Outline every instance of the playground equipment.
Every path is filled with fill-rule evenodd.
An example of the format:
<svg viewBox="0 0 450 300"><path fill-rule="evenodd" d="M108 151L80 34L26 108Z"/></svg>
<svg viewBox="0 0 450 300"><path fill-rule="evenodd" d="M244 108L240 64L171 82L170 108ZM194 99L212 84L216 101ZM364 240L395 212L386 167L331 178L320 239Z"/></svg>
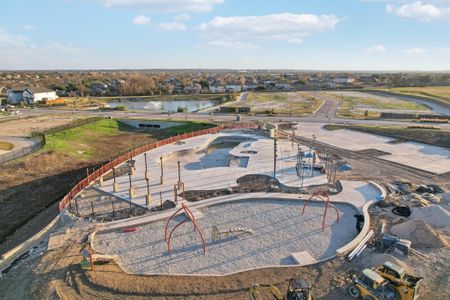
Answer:
<svg viewBox="0 0 450 300"><path fill-rule="evenodd" d="M253 234L253 230L248 228L243 228L239 227L231 228L226 231L219 231L218 227L217 226L213 226L212 229L212 240L215 241L216 241L222 238L228 238L230 235L235 234Z"/></svg>
<svg viewBox="0 0 450 300"><path fill-rule="evenodd" d="M181 205L182 207L169 217L165 227L165 240L167 241L168 253L170 256L170 242L174 231L181 225L188 221L192 222L194 226L194 230L196 230L199 234L202 240L203 246L203 253L205 256L206 252L206 244L202 233L196 222L195 218L191 210L183 203ZM172 230L168 236L168 226L173 217L183 210L184 211L185 219L177 224Z"/></svg>
<svg viewBox="0 0 450 300"><path fill-rule="evenodd" d="M329 202L329 196L327 192L322 190L323 191L317 191L313 193L312 193L311 197L307 200L305 202L302 209L302 215L304 215L305 209L309 201L316 197L317 198L321 200L325 203L325 208L323 216L322 227L322 231L324 231L327 211L329 206L335 209L336 213L337 219L336 223L339 223L339 212L337 208L331 204Z"/></svg>

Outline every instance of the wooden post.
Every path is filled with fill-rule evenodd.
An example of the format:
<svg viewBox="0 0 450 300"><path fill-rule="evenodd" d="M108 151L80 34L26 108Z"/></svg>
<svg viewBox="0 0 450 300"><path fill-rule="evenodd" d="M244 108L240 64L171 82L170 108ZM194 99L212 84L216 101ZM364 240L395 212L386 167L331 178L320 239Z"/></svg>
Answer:
<svg viewBox="0 0 450 300"><path fill-rule="evenodd" d="M180 161L177 162L178 172L178 182L180 185L181 180L181 176L180 165Z"/></svg>
<svg viewBox="0 0 450 300"><path fill-rule="evenodd" d="M116 176L115 167L112 169L113 173L113 190L114 192L118 192L119 190L119 186L116 180Z"/></svg>
<svg viewBox="0 0 450 300"><path fill-rule="evenodd" d="M91 206L92 214L92 218L95 218L95 216L93 203L91 200Z"/></svg>
<svg viewBox="0 0 450 300"><path fill-rule="evenodd" d="M163 162L163 158L161 155L160 160L160 169L161 167L160 181L161 185L164 184L164 177Z"/></svg>
<svg viewBox="0 0 450 300"><path fill-rule="evenodd" d="M148 171L147 157L147 153L144 153L145 165L145 179L148 181L150 179L150 175Z"/></svg>
<svg viewBox="0 0 450 300"><path fill-rule="evenodd" d="M160 190L160 207L162 208L163 201L162 200L162 193Z"/></svg>
<svg viewBox="0 0 450 300"><path fill-rule="evenodd" d="M277 156L277 138L276 131L275 129L274 136L274 165L273 176L276 180L276 170L277 166L276 162Z"/></svg>

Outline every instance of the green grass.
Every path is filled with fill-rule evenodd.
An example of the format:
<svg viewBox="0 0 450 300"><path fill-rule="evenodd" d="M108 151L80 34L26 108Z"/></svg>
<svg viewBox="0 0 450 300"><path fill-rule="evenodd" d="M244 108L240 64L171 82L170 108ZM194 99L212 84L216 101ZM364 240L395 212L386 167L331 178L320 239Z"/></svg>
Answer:
<svg viewBox="0 0 450 300"><path fill-rule="evenodd" d="M450 132L449 130L421 128L411 128L395 126L380 126L358 125L325 125L324 128L328 130L335 130L346 129L385 136L395 138L401 141L410 141L428 144L448 148L450 148Z"/></svg>
<svg viewBox="0 0 450 300"><path fill-rule="evenodd" d="M285 92L263 93L250 92L247 97L246 101L241 105L251 107L251 111L255 113L265 113L286 114L291 113L299 115L303 115L310 114L317 110L322 104L323 100L313 97L306 93L302 92Z"/></svg>
<svg viewBox="0 0 450 300"><path fill-rule="evenodd" d="M46 136L46 144L43 149L45 151L57 151L74 156L92 157L93 152L89 145L104 136L118 135L126 126L115 120L104 119L70 129L47 135Z"/></svg>
<svg viewBox="0 0 450 300"><path fill-rule="evenodd" d="M102 156L100 152L103 150L98 145L101 140L105 138L111 139L115 136L122 135L128 133L135 136L140 135L145 136L147 142L152 137L160 139L175 135L213 127L215 125L197 122L185 122L186 124L165 129L156 129L144 131L122 123L118 120L112 119L103 119L88 124L46 135L46 144L42 151L54 151L66 154L73 157L89 159ZM135 139L130 140L129 149L133 148L133 146L137 146ZM125 137L121 137L122 144Z"/></svg>
<svg viewBox="0 0 450 300"><path fill-rule="evenodd" d="M433 99L450 105L450 86L434 86L432 87L401 87L382 89L382 90L391 92L404 94L408 95L419 96Z"/></svg>
<svg viewBox="0 0 450 300"><path fill-rule="evenodd" d="M8 142L0 141L0 150L10 151L14 149L15 145Z"/></svg>
<svg viewBox="0 0 450 300"><path fill-rule="evenodd" d="M397 99L386 98L385 100L381 98L376 98L369 96L366 97L362 96L351 96L344 93L330 93L333 95L341 102L337 112L339 116L350 118L363 118L370 119L379 117L380 113L376 111L377 109L406 110L428 110L429 108L423 105L408 101Z"/></svg>

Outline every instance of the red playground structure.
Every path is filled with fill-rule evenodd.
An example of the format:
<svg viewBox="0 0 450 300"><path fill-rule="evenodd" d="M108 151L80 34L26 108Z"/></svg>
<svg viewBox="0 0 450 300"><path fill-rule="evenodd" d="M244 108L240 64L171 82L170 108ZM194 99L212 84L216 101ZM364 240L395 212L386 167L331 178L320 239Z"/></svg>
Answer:
<svg viewBox="0 0 450 300"><path fill-rule="evenodd" d="M331 204L329 202L329 196L327 192L325 191L318 191L313 193L312 193L311 197L307 200L305 202L303 206L302 212L302 216L304 215L305 209L309 201L313 199L314 197L318 198L324 202L325 204L325 208L323 216L322 227L322 231L324 231L327 211L329 206L335 209L337 217L337 218L336 222L339 223L339 212L337 208Z"/></svg>
<svg viewBox="0 0 450 300"><path fill-rule="evenodd" d="M170 244L172 235L176 228L183 224L187 221L191 221L192 222L194 226L194 230L196 230L199 234L202 240L203 246L203 253L205 256L206 252L206 244L202 233L196 222L195 218L191 210L183 203L182 202L182 207L175 212L168 220L165 227L165 238L167 242L168 252L169 256L170 254ZM172 230L168 236L168 226L173 217L181 211L182 210L183 210L186 218L182 221L177 224Z"/></svg>

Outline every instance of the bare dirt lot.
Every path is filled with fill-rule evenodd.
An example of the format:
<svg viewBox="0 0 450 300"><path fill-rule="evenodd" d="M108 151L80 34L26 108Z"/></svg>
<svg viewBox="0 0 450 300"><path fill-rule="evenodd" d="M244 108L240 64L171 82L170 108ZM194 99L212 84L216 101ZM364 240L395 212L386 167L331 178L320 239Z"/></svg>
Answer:
<svg viewBox="0 0 450 300"><path fill-rule="evenodd" d="M0 135L7 136L30 136L33 131L42 131L54 127L58 126L65 125L72 122L76 119L84 118L86 117L78 116L74 117L74 116L66 114L51 115L35 117L25 117L20 119L3 122L0 127Z"/></svg>

